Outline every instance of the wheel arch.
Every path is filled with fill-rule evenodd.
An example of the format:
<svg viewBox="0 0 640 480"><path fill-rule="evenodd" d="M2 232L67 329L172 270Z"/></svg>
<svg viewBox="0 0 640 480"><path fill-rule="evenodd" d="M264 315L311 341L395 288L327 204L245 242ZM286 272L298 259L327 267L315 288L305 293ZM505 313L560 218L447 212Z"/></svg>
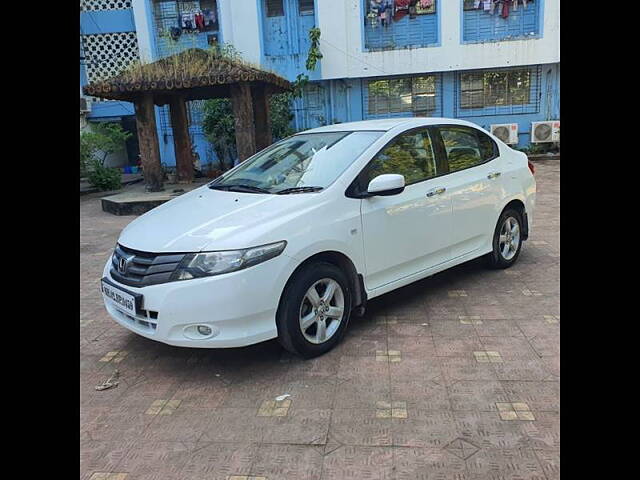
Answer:
<svg viewBox="0 0 640 480"><path fill-rule="evenodd" d="M334 250L326 250L314 254L308 257L297 266L290 275L282 291L278 307L278 311L281 306L284 293L287 289L295 275L304 268L313 263L320 262L330 263L341 269L347 276L353 293L352 297L353 301L352 309L365 307L367 296L364 285L363 276L359 274L352 260L344 253Z"/></svg>
<svg viewBox="0 0 640 480"><path fill-rule="evenodd" d="M522 230L522 240L527 240L529 231L528 218L524 201L519 198L514 198L509 201L500 211L498 217L499 219L503 212L509 208L513 208L518 211L521 215L523 221Z"/></svg>

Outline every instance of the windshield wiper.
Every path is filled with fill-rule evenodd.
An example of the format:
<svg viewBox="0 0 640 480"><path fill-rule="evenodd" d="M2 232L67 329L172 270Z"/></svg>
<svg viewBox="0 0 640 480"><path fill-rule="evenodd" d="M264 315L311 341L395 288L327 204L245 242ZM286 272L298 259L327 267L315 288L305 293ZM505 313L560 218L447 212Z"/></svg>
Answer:
<svg viewBox="0 0 640 480"><path fill-rule="evenodd" d="M249 193L264 193L271 194L272 192L266 189L254 186L238 184L232 184L230 185L212 185L208 188L230 191Z"/></svg>
<svg viewBox="0 0 640 480"><path fill-rule="evenodd" d="M314 192L315 192L319 191L323 189L323 187L317 186L298 186L300 187L296 187L286 188L282 190L275 192L277 194L303 193Z"/></svg>

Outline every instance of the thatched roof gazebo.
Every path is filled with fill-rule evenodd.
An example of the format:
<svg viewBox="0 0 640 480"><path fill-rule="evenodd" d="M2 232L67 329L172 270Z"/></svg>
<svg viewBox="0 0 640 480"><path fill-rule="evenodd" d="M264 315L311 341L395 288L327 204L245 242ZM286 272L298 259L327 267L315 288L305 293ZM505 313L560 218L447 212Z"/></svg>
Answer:
<svg viewBox="0 0 640 480"><path fill-rule="evenodd" d="M92 82L83 88L84 93L91 96L134 103L137 123L137 129L145 181L149 191L162 191L162 174L154 109L154 105L169 105L176 152L177 177L179 182L191 182L193 178L192 154L186 106L186 101L215 98L231 98L235 120L236 140L239 159L242 161L272 143L268 99L269 95L292 90L291 84L284 78L241 61L233 60L216 53L199 49L189 49L172 56L164 58L152 63L136 65L118 75L103 81Z"/></svg>

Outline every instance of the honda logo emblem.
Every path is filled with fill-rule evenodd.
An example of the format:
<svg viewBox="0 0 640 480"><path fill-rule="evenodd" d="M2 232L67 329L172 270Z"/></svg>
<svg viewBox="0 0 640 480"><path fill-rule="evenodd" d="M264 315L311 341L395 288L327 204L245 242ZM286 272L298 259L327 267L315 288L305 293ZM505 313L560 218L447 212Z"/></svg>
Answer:
<svg viewBox="0 0 640 480"><path fill-rule="evenodd" d="M126 272L128 261L126 258L122 257L121 257L118 264L118 270L121 274L125 274Z"/></svg>

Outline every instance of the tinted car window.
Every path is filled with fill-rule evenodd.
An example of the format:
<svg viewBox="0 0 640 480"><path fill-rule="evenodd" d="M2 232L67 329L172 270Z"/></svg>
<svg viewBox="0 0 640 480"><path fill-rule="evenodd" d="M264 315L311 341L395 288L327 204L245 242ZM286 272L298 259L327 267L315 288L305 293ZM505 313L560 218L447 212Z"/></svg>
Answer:
<svg viewBox="0 0 640 480"><path fill-rule="evenodd" d="M475 129L464 127L450 127L439 127L446 152L449 165L449 171L454 172L475 166L484 162L482 151L482 147Z"/></svg>
<svg viewBox="0 0 640 480"><path fill-rule="evenodd" d="M374 178L383 174L400 174L404 176L406 184L415 183L438 175L436 163L431 139L427 130L420 130L400 135L375 156L365 170L364 187Z"/></svg>
<svg viewBox="0 0 640 480"><path fill-rule="evenodd" d="M498 156L498 147L496 143L487 135L480 131L476 131L479 140L481 156L483 161L487 161L492 159Z"/></svg>

